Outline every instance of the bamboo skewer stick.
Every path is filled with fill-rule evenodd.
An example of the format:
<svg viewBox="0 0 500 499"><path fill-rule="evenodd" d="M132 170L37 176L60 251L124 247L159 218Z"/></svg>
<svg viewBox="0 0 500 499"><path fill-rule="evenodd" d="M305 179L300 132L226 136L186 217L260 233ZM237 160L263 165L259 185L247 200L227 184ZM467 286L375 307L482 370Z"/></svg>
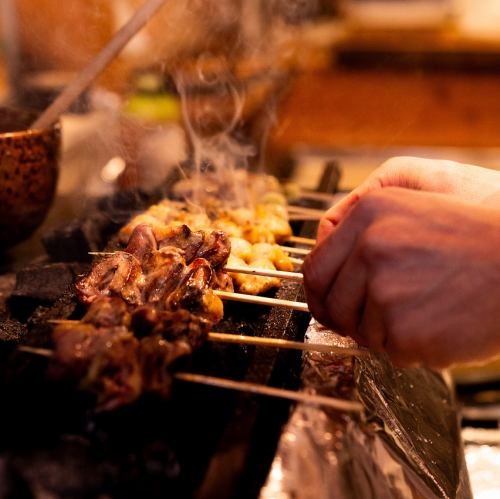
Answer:
<svg viewBox="0 0 500 499"><path fill-rule="evenodd" d="M43 128L53 123L74 101L109 64L125 46L128 42L147 22L164 4L167 0L146 0L127 23L117 32L109 42L59 95L52 103L35 121L31 126L32 129Z"/></svg>
<svg viewBox="0 0 500 499"><path fill-rule="evenodd" d="M359 402L350 400L318 395L271 387L248 382L238 381L197 374L179 372L174 374L174 377L179 380L202 384L209 386L241 391L256 394L286 399L311 405L318 405L328 407L347 412L363 412L363 405Z"/></svg>
<svg viewBox="0 0 500 499"><path fill-rule="evenodd" d="M49 349L22 345L17 347L17 351L18 350L22 352L30 353L36 355L46 357L52 357L53 353L53 351Z"/></svg>
<svg viewBox="0 0 500 499"><path fill-rule="evenodd" d="M303 277L302 273L276 270L268 269L262 269L250 267L242 267L233 265L229 266L227 264L224 268L225 272L230 272L246 274L268 277L274 277L294 281L301 282L303 281Z"/></svg>
<svg viewBox="0 0 500 499"><path fill-rule="evenodd" d="M331 353L349 356L363 357L367 355L366 351L361 349L335 346L317 343L308 343L277 338L264 337L214 332L208 332L208 340L214 342L257 346L281 348L322 353ZM48 323L59 324L66 324L68 325L81 323L76 320L49 320ZM37 348L27 346L23 346L18 349L34 353ZM42 356L45 349L40 349Z"/></svg>
<svg viewBox="0 0 500 499"><path fill-rule="evenodd" d="M305 262L303 260L299 258L289 257L289 260L294 264L301 265Z"/></svg>
<svg viewBox="0 0 500 499"><path fill-rule="evenodd" d="M309 245L313 246L316 244L316 240L314 239L297 236L291 236L286 240L289 242L300 244Z"/></svg>
<svg viewBox="0 0 500 499"><path fill-rule="evenodd" d="M173 373L173 378L183 381L195 383L222 388L286 399L311 405L319 405L349 412L360 412L364 409L361 403L356 401L312 394L271 387L264 385L209 376L191 373L181 372ZM41 348L25 346L20 346L17 350L29 353L50 358L53 354L52 350Z"/></svg>
<svg viewBox="0 0 500 499"><path fill-rule="evenodd" d="M281 348L322 353L333 353L342 355L359 357L366 356L366 351L360 349L335 346L317 343L308 343L297 341L286 340L278 338L273 338L254 336L249 336L225 333L209 332L208 337L209 341L217 342L248 345Z"/></svg>
<svg viewBox="0 0 500 499"><path fill-rule="evenodd" d="M309 312L307 303L273 298L243 294L239 293L214 290L215 294L222 299L232 301L236 301L273 307L274 306L296 310L305 312Z"/></svg>

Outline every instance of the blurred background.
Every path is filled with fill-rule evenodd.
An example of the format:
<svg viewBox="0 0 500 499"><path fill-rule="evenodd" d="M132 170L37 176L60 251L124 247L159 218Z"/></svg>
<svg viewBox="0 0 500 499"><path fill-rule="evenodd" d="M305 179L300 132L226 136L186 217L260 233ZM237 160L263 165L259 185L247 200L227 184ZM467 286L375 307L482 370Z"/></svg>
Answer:
<svg viewBox="0 0 500 499"><path fill-rule="evenodd" d="M337 189L342 192L354 187L385 159L399 154L451 159L500 169L500 0L186 0L168 2L62 118L63 146L58 196L42 232L54 222L80 215L91 199L125 188L154 188L173 170L205 160L264 170L308 188L315 188L326 164L334 165L339 171ZM83 68L139 6L142 0L73 0L64 4L59 0L0 0L0 104L44 109L79 70ZM499 479L487 464L498 458L500 407L500 367L495 363L482 369L460 369L453 373L464 408L464 433L470 470L477 469L472 481L477 493ZM16 256L32 254L32 244L16 247Z"/></svg>
<svg viewBox="0 0 500 499"><path fill-rule="evenodd" d="M207 0L170 1L130 43L93 86L72 108L74 114L67 117L68 148L94 130L110 158L99 159L93 170L84 169L90 195L109 187L104 180L92 178L111 157L119 156L129 165L119 185L149 185L159 180L170 165L154 163L169 153L173 164L193 149L196 137L207 141L224 131L254 148L242 154L253 167L264 165L281 176L290 174L291 164L308 164L305 175L313 185L315 164L333 157L342 168L341 188L348 189L360 182L372 168L387 157L412 150L426 156L444 156L497 168L499 102L497 98L500 63L500 2L493 0L291 0ZM0 101L43 109L141 4L141 0L99 0L73 1L62 10L57 0L1 0ZM82 167L73 168L74 183L66 185L63 169L63 189L81 188ZM124 166L116 160L106 178ZM73 122L77 120L78 138L71 136Z"/></svg>

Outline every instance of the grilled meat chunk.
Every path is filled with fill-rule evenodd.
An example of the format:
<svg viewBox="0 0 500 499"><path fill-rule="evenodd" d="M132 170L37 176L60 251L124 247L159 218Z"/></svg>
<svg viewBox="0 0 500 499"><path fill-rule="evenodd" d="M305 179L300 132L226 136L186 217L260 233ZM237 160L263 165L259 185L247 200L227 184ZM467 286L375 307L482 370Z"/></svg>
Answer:
<svg viewBox="0 0 500 499"><path fill-rule="evenodd" d="M196 258L203 258L209 262L214 267L220 267L225 264L231 251L231 240L223 231L217 230L215 231L204 231L204 239L202 245L196 254Z"/></svg>
<svg viewBox="0 0 500 499"><path fill-rule="evenodd" d="M170 396L172 380L172 364L178 359L189 355L193 352L189 344L184 341L167 342L161 335L154 335L143 338L140 342L139 355L141 367L143 388L144 391L156 393L165 399Z"/></svg>
<svg viewBox="0 0 500 499"><path fill-rule="evenodd" d="M239 292L252 295L260 294L265 292L280 285L280 279L273 277L268 277L238 273L230 273L236 288ZM250 266L256 268L274 270L276 269L272 262L266 259L260 259L252 262ZM243 259L231 255L228 262L231 265L242 267L248 267L249 265Z"/></svg>
<svg viewBox="0 0 500 499"><path fill-rule="evenodd" d="M187 267L182 281L175 291L171 293L166 302L166 309L171 310L186 309L196 314L199 314L213 322L217 322L222 319L223 311L222 302L209 287L212 281L213 272L212 268L207 260L201 258L197 258Z"/></svg>
<svg viewBox="0 0 500 499"><path fill-rule="evenodd" d="M204 242L205 234L201 231L192 231L187 225L183 224L177 226L169 227L169 231L165 233L163 238L159 242L159 248L168 247L175 247L184 251L186 263L190 263L194 259Z"/></svg>
<svg viewBox="0 0 500 499"><path fill-rule="evenodd" d="M130 324L131 317L126 304L121 298L117 297L99 296L92 303L82 319L82 322L91 324L97 328L105 327L126 326Z"/></svg>
<svg viewBox="0 0 500 499"><path fill-rule="evenodd" d="M57 378L59 373L73 377L80 377L85 374L93 358L101 352L111 347L116 342L117 338L126 338L134 336L123 326L107 327L99 328L92 324L81 322L74 324L63 324L59 325L53 330L52 337L55 346L52 360L53 360L51 372Z"/></svg>
<svg viewBox="0 0 500 499"><path fill-rule="evenodd" d="M91 304L98 296L120 296L129 304L137 305L142 303L142 279L141 266L139 260L131 254L126 252L118 251L111 255L106 257L95 265L87 276L79 279L75 285L78 294L81 301L86 304Z"/></svg>
<svg viewBox="0 0 500 499"><path fill-rule="evenodd" d="M154 251L158 249L158 244L151 225L143 223L135 227L131 234L125 251L133 255L141 262L142 262Z"/></svg>
<svg viewBox="0 0 500 499"><path fill-rule="evenodd" d="M170 293L176 289L183 277L186 264L183 251L175 247L167 246L157 251L153 251L143 265L144 282L143 293L144 303L153 303L164 302Z"/></svg>
<svg viewBox="0 0 500 499"><path fill-rule="evenodd" d="M209 332L213 325L209 320L185 310L181 309L174 311L167 311L159 313L157 322L152 335L159 335L171 342L184 341L193 349L199 348L206 340Z"/></svg>
<svg viewBox="0 0 500 499"><path fill-rule="evenodd" d="M136 400L142 392L142 375L138 349L139 341L129 332L125 330L114 333L104 344L100 343L100 347L92 358L85 376L80 384L83 389L94 392L97 396L97 410L112 410Z"/></svg>

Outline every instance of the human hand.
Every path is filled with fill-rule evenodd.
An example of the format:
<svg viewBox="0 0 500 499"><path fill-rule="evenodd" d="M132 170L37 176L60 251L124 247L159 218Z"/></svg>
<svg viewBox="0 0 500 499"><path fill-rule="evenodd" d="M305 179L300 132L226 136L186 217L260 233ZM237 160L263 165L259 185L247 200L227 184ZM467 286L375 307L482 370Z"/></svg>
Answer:
<svg viewBox="0 0 500 499"><path fill-rule="evenodd" d="M316 246L303 263L304 283L311 312L321 323L355 339L360 343L378 351L386 351L395 362L401 365L423 364L439 367L454 363L481 360L500 351L500 210L478 204L465 203L458 197L391 187L364 194L342 219L337 227Z"/></svg>
<svg viewBox="0 0 500 499"><path fill-rule="evenodd" d="M330 233L357 201L369 192L389 187L400 187L420 191L448 194L469 202L490 204L500 206L500 172L482 167L443 160L436 160L412 157L395 157L386 161L378 168L361 184L338 203L327 211L320 222L318 233L318 242Z"/></svg>

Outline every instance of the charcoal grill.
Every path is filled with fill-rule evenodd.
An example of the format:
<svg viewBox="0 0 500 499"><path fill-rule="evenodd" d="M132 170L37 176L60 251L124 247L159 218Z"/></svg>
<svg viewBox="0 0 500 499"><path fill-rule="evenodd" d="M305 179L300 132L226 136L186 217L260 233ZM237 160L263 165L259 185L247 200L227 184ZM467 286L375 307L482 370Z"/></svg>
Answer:
<svg viewBox="0 0 500 499"><path fill-rule="evenodd" d="M94 414L92 397L62 383L49 382L46 378L47 360L16 351L16 344L47 345L51 333L46 319L79 317L82 311L71 291L71 283L75 276L90 266L88 251L105 249L113 245L113 233L135 213L160 199L177 179L171 178L160 192L124 192L100 200L84 220L73 221L47 235L44 241L49 260L23 269L17 274L17 285L11 294L3 323L4 341L0 347L0 390L4 408L0 415L0 471L5 490L0 489L0 497L36 497L36 489L44 490L62 498L96 497L103 495L113 497L257 497L272 461L282 425L287 419L290 407L289 402L234 393L176 382L171 401L145 397L133 405L110 413ZM189 371L293 389L299 385L300 353L267 348L207 343L182 367ZM291 339L302 338L310 316L301 312L230 302L225 304L225 319L217 327L218 331ZM305 300L300 284L285 282L275 296L287 300ZM305 227L300 234L312 237L314 229Z"/></svg>

